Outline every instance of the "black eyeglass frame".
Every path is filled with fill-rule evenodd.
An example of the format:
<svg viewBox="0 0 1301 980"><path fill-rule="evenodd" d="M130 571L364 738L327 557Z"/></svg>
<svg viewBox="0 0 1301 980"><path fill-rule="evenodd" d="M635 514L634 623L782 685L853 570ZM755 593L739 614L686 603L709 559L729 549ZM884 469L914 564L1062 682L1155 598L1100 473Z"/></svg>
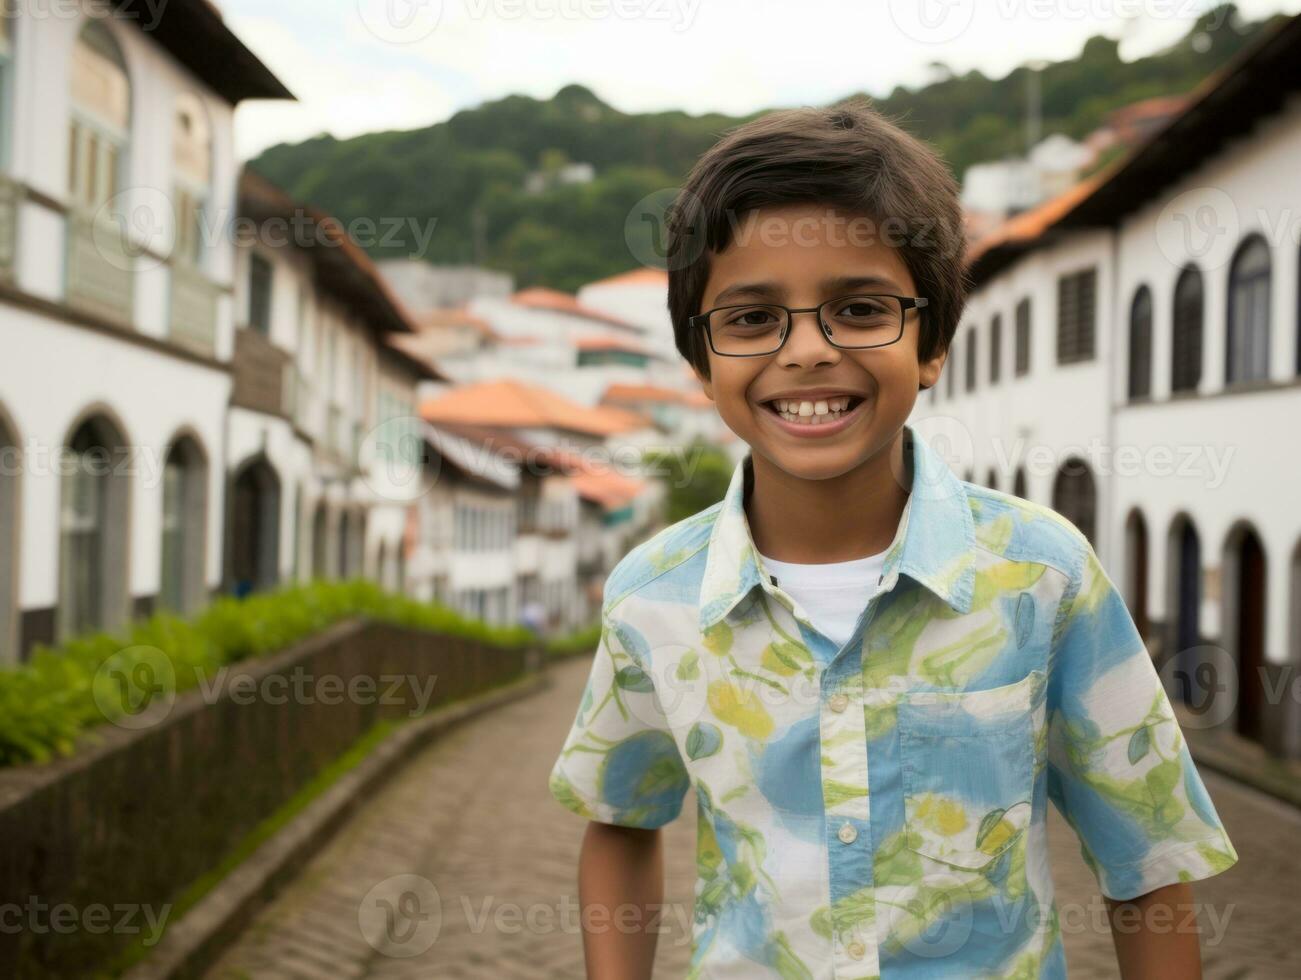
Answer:
<svg viewBox="0 0 1301 980"><path fill-rule="evenodd" d="M909 310L926 308L929 304L928 298L878 293L853 293L828 300L816 307L797 309L786 307L781 304L756 302L718 307L688 318L688 324L695 329L703 328L710 348L716 355L728 357L743 357L766 356L777 353L783 346L790 334L794 316L800 313L817 313L820 329L828 342L834 347L844 350L863 350L889 346L901 340ZM900 301L899 332L893 340L879 344L852 346L838 344L833 338L822 312L825 307L850 299L883 297ZM784 328L776 346L770 350L744 354L719 351L714 344L709 322L714 314L725 310L746 309L761 307L784 310L787 315Z"/></svg>

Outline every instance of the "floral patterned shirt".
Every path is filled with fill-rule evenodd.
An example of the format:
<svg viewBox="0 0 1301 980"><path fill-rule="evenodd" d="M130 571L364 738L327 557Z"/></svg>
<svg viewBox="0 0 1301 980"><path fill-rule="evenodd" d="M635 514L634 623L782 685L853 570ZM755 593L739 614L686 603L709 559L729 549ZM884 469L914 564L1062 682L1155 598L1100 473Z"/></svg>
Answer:
<svg viewBox="0 0 1301 980"><path fill-rule="evenodd" d="M749 455L738 464L724 500L642 542L613 568L605 586L601 638L571 731L550 774L551 795L589 820L652 829L678 817L687 788L694 788L699 821L690 978L806 978L1065 977L1065 962L1048 861L1045 820L1050 799L1077 833L1082 853L1106 897L1126 900L1167 884L1209 877L1238 860L1186 746L1165 691L1125 604L1084 535L1048 507L958 479L909 424L904 426L913 484L881 576L848 642L839 647L816 630L797 603L764 575L743 508L753 478Z"/></svg>

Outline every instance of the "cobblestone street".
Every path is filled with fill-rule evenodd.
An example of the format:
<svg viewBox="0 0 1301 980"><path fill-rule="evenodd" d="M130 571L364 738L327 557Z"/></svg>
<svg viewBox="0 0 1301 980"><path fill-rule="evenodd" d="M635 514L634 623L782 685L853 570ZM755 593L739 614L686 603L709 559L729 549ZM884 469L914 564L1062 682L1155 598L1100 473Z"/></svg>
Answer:
<svg viewBox="0 0 1301 980"><path fill-rule="evenodd" d="M589 664L580 657L554 667L550 688L461 726L418 755L361 810L210 971L209 980L244 978L583 978L584 969L577 919L576 859L586 822L559 807L548 795L545 777L572 720ZM1295 884L1301 876L1301 814L1204 770L1209 789L1242 859L1236 868L1197 886L1198 900L1214 909L1202 917L1203 956L1208 980L1301 977L1295 913ZM1094 910L1102 907L1092 877L1083 864L1072 832L1053 812L1049 822L1057 892L1072 979L1116 976L1110 936ZM694 871L694 799L687 798L683 817L666 829L666 900L673 910L659 939L656 978L681 978L690 954L690 910ZM423 918L409 898L420 895L420 911L435 907L429 884L437 891L440 914ZM384 945L386 918L398 944Z"/></svg>

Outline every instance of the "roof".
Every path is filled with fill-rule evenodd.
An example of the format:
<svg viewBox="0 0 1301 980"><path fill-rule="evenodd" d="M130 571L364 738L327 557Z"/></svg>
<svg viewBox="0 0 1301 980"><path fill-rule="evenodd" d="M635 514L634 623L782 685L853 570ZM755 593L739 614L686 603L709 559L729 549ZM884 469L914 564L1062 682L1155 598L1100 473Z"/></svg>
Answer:
<svg viewBox="0 0 1301 980"><path fill-rule="evenodd" d="M408 342L417 339L403 334L391 334L386 336L383 348L387 356L424 378L437 381L450 381L451 379L444 375L433 358L424 353L416 346Z"/></svg>
<svg viewBox="0 0 1301 980"><path fill-rule="evenodd" d="M595 351L612 350L637 354L649 357L653 356L645 347L633 340L623 337L606 335L608 336L590 336L578 338L575 342L576 349L580 351Z"/></svg>
<svg viewBox="0 0 1301 980"><path fill-rule="evenodd" d="M655 286L667 289L668 279L667 271L651 267L642 267L602 279L588 284L584 288L595 287L633 285Z"/></svg>
<svg viewBox="0 0 1301 980"><path fill-rule="evenodd" d="M418 331L415 322L365 252L350 239L337 219L316 208L295 201L276 185L250 170L241 171L239 183L239 214L259 222L271 219L289 220L295 229L289 236L290 242L307 254L314 266L316 288L337 300L377 331L412 335ZM312 229L301 245L292 241L305 217ZM435 372L428 375L439 380L447 380ZM428 364L424 364L424 371L432 370Z"/></svg>
<svg viewBox="0 0 1301 980"><path fill-rule="evenodd" d="M1112 227L1129 214L1153 201L1160 193L1222 151L1229 141L1248 132L1263 118L1278 111L1289 96L1301 89L1301 15L1284 18L1276 25L1266 29L1217 72L1211 74L1187 96L1187 107L1102 171L1035 209L1016 216L971 247L966 264L974 285L980 285L1028 251L1054 241L1062 232L1084 228Z"/></svg>
<svg viewBox="0 0 1301 980"><path fill-rule="evenodd" d="M647 487L646 481L623 475L605 466L597 467L584 461L583 468L572 477L577 491L582 498L598 504L607 510L616 510L627 506Z"/></svg>
<svg viewBox="0 0 1301 980"><path fill-rule="evenodd" d="M650 384L613 383L606 388L601 400L604 403L614 401L652 401L682 403L686 401L689 392Z"/></svg>
<svg viewBox="0 0 1301 980"><path fill-rule="evenodd" d="M477 329L484 337L497 340L499 336L487 320L468 311L465 307L460 307L431 309L413 313L412 318L420 330L433 330L466 326Z"/></svg>
<svg viewBox="0 0 1301 980"><path fill-rule="evenodd" d="M560 312L596 321L611 326L637 333L641 332L636 326L624 320L582 304L571 294L543 287L532 287L515 293L511 298L513 303L530 308Z"/></svg>
<svg viewBox="0 0 1301 980"><path fill-rule="evenodd" d="M501 379L460 386L437 398L426 401L421 407L422 417L435 424L456 423L509 428L550 428L603 437L650 427L654 424L640 414L606 406L584 406L542 387L511 379Z"/></svg>
<svg viewBox="0 0 1301 980"><path fill-rule="evenodd" d="M169 0L163 4L155 0L113 0L113 4L124 20L132 21L154 41L232 106L248 99L296 99L289 90L225 24L220 10L207 0Z"/></svg>
<svg viewBox="0 0 1301 980"><path fill-rule="evenodd" d="M501 489L513 491L519 488L520 481L519 470L508 461L479 451L473 441L456 432L447 431L442 427L426 424L422 428L423 437L440 455L447 462L464 477Z"/></svg>

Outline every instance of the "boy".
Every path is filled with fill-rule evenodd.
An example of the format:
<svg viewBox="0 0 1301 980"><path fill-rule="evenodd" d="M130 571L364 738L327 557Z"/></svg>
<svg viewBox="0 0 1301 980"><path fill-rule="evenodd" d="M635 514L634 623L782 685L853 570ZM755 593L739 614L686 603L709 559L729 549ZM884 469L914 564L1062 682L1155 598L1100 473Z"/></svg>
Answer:
<svg viewBox="0 0 1301 980"><path fill-rule="evenodd" d="M955 183L934 154L866 106L775 112L733 131L696 164L670 224L669 304L679 346L726 423L750 448L722 502L664 530L620 560L605 584L601 638L583 699L549 781L554 798L590 820L580 859L580 905L606 928L584 928L589 978L649 978L662 888L658 828L677 817L687 788L697 793L698 836L691 977L800 978L1065 977L1065 962L1047 858L1045 823L1049 799L1070 822L1112 912L1127 902L1126 927L1111 930L1124 978L1189 978L1201 975L1188 883L1228 868L1238 857L1198 776L1149 656L1121 598L1085 537L1051 508L958 480L907 422L919 390L936 385L965 300L961 217Z"/></svg>

